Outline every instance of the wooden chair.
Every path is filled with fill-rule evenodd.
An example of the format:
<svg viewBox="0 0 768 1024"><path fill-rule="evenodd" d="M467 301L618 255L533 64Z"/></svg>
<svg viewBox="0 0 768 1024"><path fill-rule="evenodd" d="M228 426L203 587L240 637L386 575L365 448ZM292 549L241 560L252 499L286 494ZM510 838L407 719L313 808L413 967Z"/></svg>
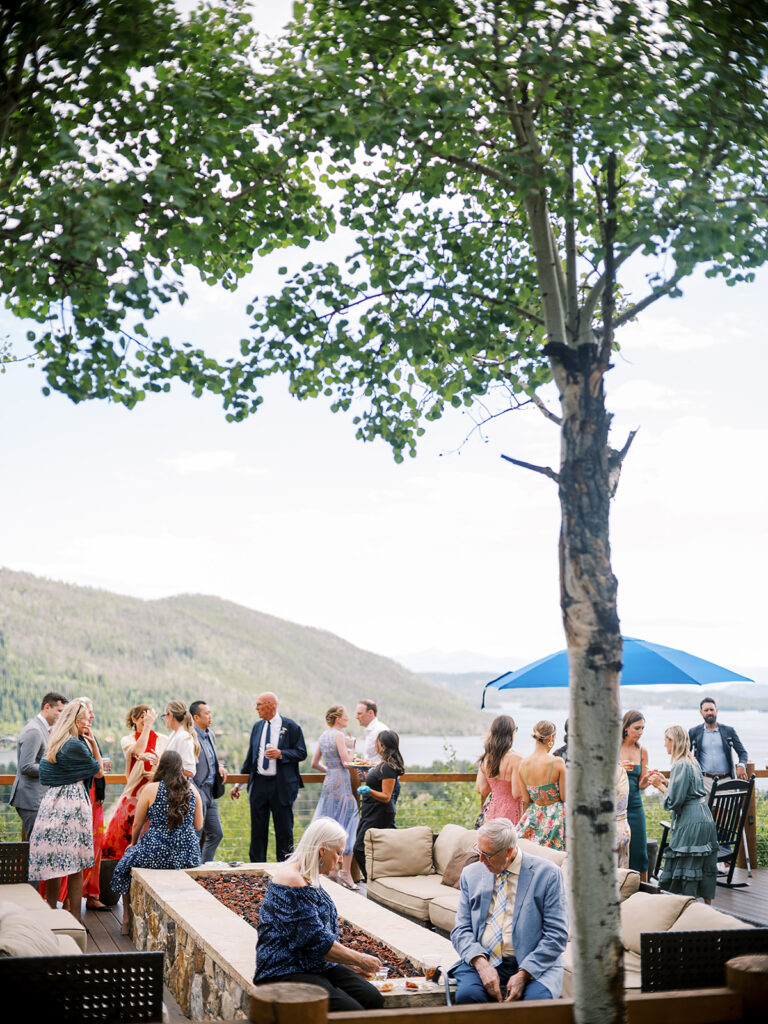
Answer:
<svg viewBox="0 0 768 1024"><path fill-rule="evenodd" d="M722 863L727 864L729 868L726 879L717 881L719 885L727 887L746 887L748 882L733 882L732 880L743 838L745 826L755 782L754 774L747 781L736 779L724 781L714 780L708 803L714 819L717 830L718 848L718 864Z"/></svg>

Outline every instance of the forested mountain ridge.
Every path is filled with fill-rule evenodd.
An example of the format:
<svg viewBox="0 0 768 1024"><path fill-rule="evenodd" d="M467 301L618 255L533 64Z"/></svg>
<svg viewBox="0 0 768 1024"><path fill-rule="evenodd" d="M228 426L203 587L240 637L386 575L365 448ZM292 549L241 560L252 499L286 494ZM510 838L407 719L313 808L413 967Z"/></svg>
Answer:
<svg viewBox="0 0 768 1024"><path fill-rule="evenodd" d="M378 700L382 718L401 733L458 734L482 733L487 718L459 697L443 691L389 659L363 650L328 632L295 624L215 597L188 594L150 601L53 581L4 569L0 571L0 733L14 734L37 712L42 694L56 688L68 696L89 695L97 706L97 735L118 737L125 732L124 716L129 706L144 700L160 710L169 699L206 699L211 705L221 749L232 759L241 757L255 716L254 695L269 688L279 693L282 711L302 724L309 740L324 728L324 712L333 703L344 703L350 711L353 732L359 731L352 712L360 696Z"/></svg>

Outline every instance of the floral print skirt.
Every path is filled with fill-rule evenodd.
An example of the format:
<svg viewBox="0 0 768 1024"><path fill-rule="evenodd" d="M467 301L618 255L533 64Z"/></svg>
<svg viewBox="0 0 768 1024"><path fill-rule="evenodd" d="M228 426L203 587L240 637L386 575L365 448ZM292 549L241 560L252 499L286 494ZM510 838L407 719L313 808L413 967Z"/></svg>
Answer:
<svg viewBox="0 0 768 1024"><path fill-rule="evenodd" d="M33 880L44 880L73 874L94 864L93 826L91 804L82 781L48 788L43 797L30 839L29 878Z"/></svg>

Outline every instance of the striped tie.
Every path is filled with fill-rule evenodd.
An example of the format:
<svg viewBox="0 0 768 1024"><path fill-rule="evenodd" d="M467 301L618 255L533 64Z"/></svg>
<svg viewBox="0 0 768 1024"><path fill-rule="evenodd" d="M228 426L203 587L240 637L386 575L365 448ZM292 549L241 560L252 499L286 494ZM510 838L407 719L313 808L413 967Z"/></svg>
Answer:
<svg viewBox="0 0 768 1024"><path fill-rule="evenodd" d="M507 882L510 874L509 870L503 870L497 877L498 888L495 895L489 925L492 929L489 950L489 963L495 967L502 962L503 926L507 903Z"/></svg>

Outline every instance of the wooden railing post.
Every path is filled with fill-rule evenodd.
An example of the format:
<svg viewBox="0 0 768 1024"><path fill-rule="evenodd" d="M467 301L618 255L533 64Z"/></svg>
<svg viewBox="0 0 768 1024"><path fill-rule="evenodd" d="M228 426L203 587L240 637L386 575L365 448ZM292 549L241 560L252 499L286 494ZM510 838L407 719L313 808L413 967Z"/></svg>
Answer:
<svg viewBox="0 0 768 1024"><path fill-rule="evenodd" d="M298 983L276 983L256 986L251 990L250 1013L250 1020L259 1024L327 1024L328 1016L328 995L325 989L317 985Z"/></svg>
<svg viewBox="0 0 768 1024"><path fill-rule="evenodd" d="M753 869L757 866L756 817L756 786L752 792L744 831L746 844L746 851L743 843L739 850L737 861L737 866L744 869L747 865L746 854L748 851L749 861ZM751 761L747 761L747 775L748 779L755 771L755 764Z"/></svg>
<svg viewBox="0 0 768 1024"><path fill-rule="evenodd" d="M746 955L733 958L726 963L726 984L728 988L739 993L743 1002L743 1021L764 1022L768 1013L768 955Z"/></svg>

